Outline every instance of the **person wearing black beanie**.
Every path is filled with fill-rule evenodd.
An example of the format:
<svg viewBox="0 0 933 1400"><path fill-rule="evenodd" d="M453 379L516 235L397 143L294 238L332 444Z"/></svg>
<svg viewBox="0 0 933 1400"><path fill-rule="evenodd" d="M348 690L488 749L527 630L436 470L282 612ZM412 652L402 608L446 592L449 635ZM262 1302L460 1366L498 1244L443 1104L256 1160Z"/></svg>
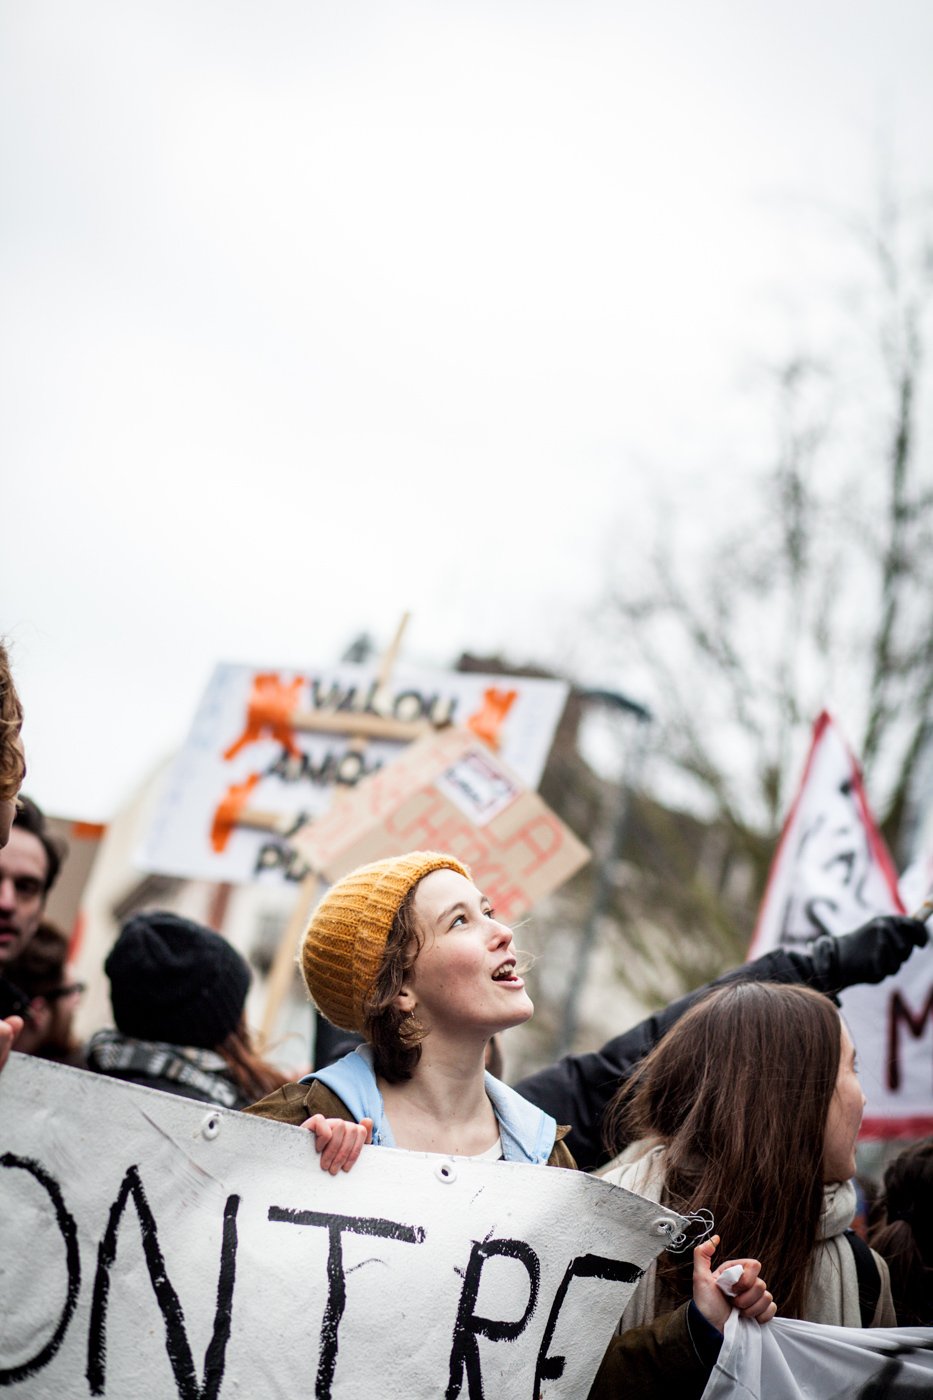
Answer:
<svg viewBox="0 0 933 1400"><path fill-rule="evenodd" d="M189 919L167 912L154 912L132 916L124 925L103 967L111 985L111 997L116 1027L127 1036L209 1049L222 1042L241 1020L251 977L248 963L222 936Z"/></svg>
<svg viewBox="0 0 933 1400"><path fill-rule="evenodd" d="M266 1083L277 1088L286 1078L255 1054L244 1020L244 1007L252 975L244 958L219 934L191 920L164 910L135 914L124 924L103 968L109 980L116 1030L97 1031L87 1047L88 1067L107 1075L194 1099L240 1109L253 1101Z"/></svg>

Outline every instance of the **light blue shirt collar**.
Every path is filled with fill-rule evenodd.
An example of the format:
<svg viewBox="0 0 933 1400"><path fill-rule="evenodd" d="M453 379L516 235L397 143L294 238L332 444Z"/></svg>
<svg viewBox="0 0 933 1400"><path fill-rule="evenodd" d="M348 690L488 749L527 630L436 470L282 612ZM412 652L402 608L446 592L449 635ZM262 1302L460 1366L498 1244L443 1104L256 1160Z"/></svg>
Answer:
<svg viewBox="0 0 933 1400"><path fill-rule="evenodd" d="M548 1162L556 1137L556 1122L552 1117L487 1072L485 1076L485 1088L499 1124L504 1160L508 1161L541 1164ZM373 1145L396 1147L374 1071L371 1047L364 1044L329 1066L304 1077L300 1082L309 1083L317 1079L340 1098L356 1121L366 1117L373 1119Z"/></svg>

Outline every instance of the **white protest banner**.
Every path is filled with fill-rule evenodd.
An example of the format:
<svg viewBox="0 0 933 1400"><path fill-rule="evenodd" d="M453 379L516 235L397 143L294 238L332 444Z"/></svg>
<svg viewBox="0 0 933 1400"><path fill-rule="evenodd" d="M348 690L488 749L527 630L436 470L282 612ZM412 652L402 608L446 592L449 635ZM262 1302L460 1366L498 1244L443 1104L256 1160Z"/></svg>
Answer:
<svg viewBox="0 0 933 1400"><path fill-rule="evenodd" d="M381 685L375 667L346 664L299 673L224 664L216 668L197 712L188 739L174 763L139 856L143 868L178 876L222 882L299 881L307 871L286 837L306 820L327 812L335 792L349 788L402 752L406 743L447 723L463 724L491 744L528 787L537 787L569 687L562 681L474 673L435 672L396 667L387 686Z"/></svg>
<svg viewBox="0 0 933 1400"><path fill-rule="evenodd" d="M933 1328L845 1328L777 1318L763 1327L733 1311L726 1324L723 1347L701 1400L841 1400L901 1400L933 1394Z"/></svg>
<svg viewBox="0 0 933 1400"><path fill-rule="evenodd" d="M361 781L353 790L338 797L329 813L294 835L294 845L326 880L333 882L357 866L415 848L451 852L469 865L474 879L507 923L519 918L541 898L573 875L589 858L588 850L534 792L529 792L501 760L467 730L453 727L418 741L378 773Z"/></svg>
<svg viewBox="0 0 933 1400"><path fill-rule="evenodd" d="M924 856L916 859L901 873L899 880L899 892L904 907L911 912L918 911L933 892L933 854L928 853Z"/></svg>
<svg viewBox="0 0 933 1400"><path fill-rule="evenodd" d="M877 914L904 913L893 864L869 808L859 767L830 716L823 712L814 726L813 741L801 784L776 852L749 957L755 957L778 946L804 948L822 933L837 935L852 931ZM911 1137L933 1132L933 947L915 951L897 974L877 986L852 987L841 996L842 1006L858 1050L861 1080L868 1102L862 1129L862 1137Z"/></svg>
<svg viewBox="0 0 933 1400"><path fill-rule="evenodd" d="M545 1392L550 1400L584 1396L637 1279L683 1220L662 1207L580 1173L545 1167L478 1162L368 1147L350 1173L322 1173L308 1132L15 1054L0 1077L0 1385L12 1400L79 1400L84 1397L208 1400L266 1397L362 1400L444 1396L451 1400L524 1400Z"/></svg>

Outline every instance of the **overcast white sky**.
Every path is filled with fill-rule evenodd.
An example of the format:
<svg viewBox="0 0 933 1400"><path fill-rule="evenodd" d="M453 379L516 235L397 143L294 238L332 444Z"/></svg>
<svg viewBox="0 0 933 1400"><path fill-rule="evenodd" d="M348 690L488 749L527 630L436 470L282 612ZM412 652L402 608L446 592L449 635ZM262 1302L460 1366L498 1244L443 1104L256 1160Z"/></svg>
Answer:
<svg viewBox="0 0 933 1400"><path fill-rule="evenodd" d="M923 187L931 175L933 7L921 0L749 0L411 2L6 0L0 7L0 445L4 486L0 616L27 711L28 790L53 812L104 820L183 735L216 659L299 666L331 662L362 628L387 643L403 608L413 610L407 658L444 666L463 648L571 666L593 683L607 682L582 621L605 581L608 557L638 540L659 487L690 512L724 510L769 427L747 386L757 364L803 336L838 272L838 244L816 204L870 209L884 148L904 189Z"/></svg>

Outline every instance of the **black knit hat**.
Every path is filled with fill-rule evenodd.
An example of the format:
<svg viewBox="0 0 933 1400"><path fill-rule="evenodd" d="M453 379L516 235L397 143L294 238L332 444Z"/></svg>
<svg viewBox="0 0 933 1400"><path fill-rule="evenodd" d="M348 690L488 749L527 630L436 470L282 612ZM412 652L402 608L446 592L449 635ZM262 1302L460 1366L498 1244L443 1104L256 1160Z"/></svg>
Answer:
<svg viewBox="0 0 933 1400"><path fill-rule="evenodd" d="M103 967L110 981L113 1011L117 1028L124 1034L138 1039L211 1049L221 1043L240 1021L251 976L247 963L224 938L204 926L168 912L156 911L133 916L124 925Z"/></svg>

